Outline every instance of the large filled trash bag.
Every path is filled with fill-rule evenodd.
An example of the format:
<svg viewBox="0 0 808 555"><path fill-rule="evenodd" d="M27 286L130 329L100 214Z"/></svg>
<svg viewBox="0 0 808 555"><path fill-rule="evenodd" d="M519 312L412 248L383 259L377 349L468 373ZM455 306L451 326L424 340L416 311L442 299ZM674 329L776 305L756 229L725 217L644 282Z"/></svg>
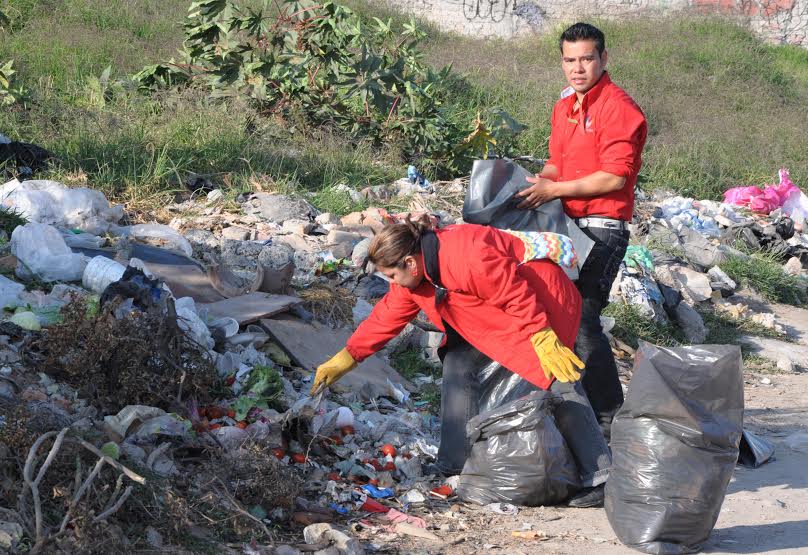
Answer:
<svg viewBox="0 0 808 555"><path fill-rule="evenodd" d="M519 231L541 231L558 233L569 237L572 241L577 255L578 265L573 269L562 267L570 279L577 279L579 270L583 265L595 242L580 230L572 219L565 214L560 199L542 205L535 209L518 209L517 205L523 200L514 195L530 185L525 179L534 175L514 161L505 159L487 159L474 162L461 216L465 222Z"/></svg>
<svg viewBox="0 0 808 555"><path fill-rule="evenodd" d="M740 347L703 345L668 349L642 343L635 359L634 370L625 403L615 417L611 432L613 463L605 493L605 510L616 535L624 544L646 553L670 555L696 552L709 536L719 515L728 484L739 456L744 404L741 354Z"/></svg>
<svg viewBox="0 0 808 555"><path fill-rule="evenodd" d="M471 452L461 474L458 486L458 495L462 500L483 505L495 502L503 502L527 506L547 505L561 502L579 488L578 469L551 414L561 399L539 391L472 418L467 425L467 433L472 444Z"/></svg>

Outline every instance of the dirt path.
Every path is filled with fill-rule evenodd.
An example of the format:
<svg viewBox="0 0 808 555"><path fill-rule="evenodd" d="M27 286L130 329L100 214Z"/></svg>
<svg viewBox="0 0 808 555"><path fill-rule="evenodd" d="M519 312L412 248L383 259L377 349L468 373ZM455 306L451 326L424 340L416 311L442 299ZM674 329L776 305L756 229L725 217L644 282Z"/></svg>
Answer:
<svg viewBox="0 0 808 555"><path fill-rule="evenodd" d="M791 450L782 443L789 434L799 431L808 431L808 373L796 374L758 375L748 374L746 378L746 428L774 442L777 447L775 460L757 469L737 467L715 529L703 550L708 553L723 554L775 552L779 555L808 553L808 453ZM602 509L539 508L522 510L512 518L463 507L455 519L439 513L426 520L443 528L434 532L444 540L459 543L441 546L424 541L375 542L400 553L491 554L570 554L595 553L607 555L635 553L617 540ZM552 537L545 541L512 539L511 532L527 525ZM771 386L761 383L766 378L771 379Z"/></svg>

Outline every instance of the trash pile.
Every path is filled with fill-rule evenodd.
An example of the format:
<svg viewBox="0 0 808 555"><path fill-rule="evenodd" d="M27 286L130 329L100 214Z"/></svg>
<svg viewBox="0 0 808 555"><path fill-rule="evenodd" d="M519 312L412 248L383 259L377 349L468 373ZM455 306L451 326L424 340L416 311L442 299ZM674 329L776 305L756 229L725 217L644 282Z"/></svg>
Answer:
<svg viewBox="0 0 808 555"><path fill-rule="evenodd" d="M749 252L762 252L772 259L780 260L785 274L802 277L794 282L804 291L808 291L808 227L806 221L808 197L791 183L787 170L780 170L780 186L740 188L727 191L724 202L658 195L650 198L640 195L637 211L648 216L631 225L633 245L629 246L617 278L610 293L610 301L633 305L645 317L662 324L673 323L681 329L688 343L701 344L709 333L699 312L711 310L735 321L749 320L781 336L786 332L771 312L757 312L735 295L744 285L735 282L721 266L733 259L749 260Z"/></svg>
<svg viewBox="0 0 808 555"><path fill-rule="evenodd" d="M396 372L382 356L374 356L324 396L308 397L314 368L339 348L389 286L366 261L370 239L385 223L406 217L376 207L340 218L319 212L305 200L263 193L241 196L239 213L228 210L221 190L167 208L176 217L169 224L129 222L122 206L112 206L99 191L47 181L13 180L0 187L0 211L19 219L4 235L0 295L5 315L0 327L0 445L4 452L6 484L0 504L4 529L14 529L5 548L32 552L155 549L175 544L190 534L197 541L278 541L273 529L286 526L290 543L333 544L340 553L364 553L360 543L340 530L340 525L361 517L365 537L381 534L437 539L419 514L435 505L446 511L457 484L444 484L421 468L436 456L438 421L427 402L412 397L421 384L437 385L431 375L414 375L412 383ZM429 184L417 172L406 180L416 195L462 195L462 184ZM412 345L437 348L439 337L419 326L410 326L388 351ZM124 534L121 522L141 522L141 535ZM454 221L447 211L433 215L439 226ZM199 532L215 520L214 532ZM413 212L425 210L415 202Z"/></svg>
<svg viewBox="0 0 808 555"><path fill-rule="evenodd" d="M370 240L384 224L427 212L438 226L459 222L467 182L430 183L413 167L405 179L360 191L341 186L351 199L408 203L408 213L392 213L378 206L343 216L321 213L306 199L258 191L228 199L222 190L204 187L184 201L165 207L169 224L130 221L122 206L111 205L101 192L42 180L13 180L0 187L0 212L19 220L0 236L0 299L4 312L0 328L0 448L4 480L0 500L0 530L12 530L4 549L33 552L99 552L167 549L189 539L207 545L240 544L246 553L365 553L415 538L440 544L468 527L467 514L458 503L458 489L474 490L488 513L515 514L519 508L489 495L497 486L481 480L441 479L429 471L437 452L439 421L423 392L440 386L440 378L426 372L403 377L388 363L388 355L414 347L427 365L435 362L442 334L418 318L380 353L361 364L324 395L308 396L315 368L337 351L390 287L367 260ZM696 307L707 302L737 318L760 318L760 324L778 331L778 323L732 302L737 286L720 267L725 257L740 256L739 240L788 258L788 271L804 274L808 259L805 194L797 200L786 185L786 197L768 195L753 211L783 201L765 215L731 204L675 198L642 204L653 216L633 227L644 243L629 248L611 298L632 304L653 320L678 322L691 343L702 343L708 333ZM548 484L538 475L533 484L505 485L530 499L564 499L575 481ZM514 427L530 422L538 439L551 433L543 400L514 411ZM479 421L479 469L489 463L482 452L492 430ZM533 530L514 537L546 539Z"/></svg>

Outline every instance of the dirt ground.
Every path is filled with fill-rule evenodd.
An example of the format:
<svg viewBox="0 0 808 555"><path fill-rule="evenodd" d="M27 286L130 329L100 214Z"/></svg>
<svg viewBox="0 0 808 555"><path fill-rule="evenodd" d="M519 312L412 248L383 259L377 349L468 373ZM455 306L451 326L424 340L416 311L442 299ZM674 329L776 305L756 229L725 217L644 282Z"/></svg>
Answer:
<svg viewBox="0 0 808 555"><path fill-rule="evenodd" d="M704 548L704 553L727 554L775 552L779 555L808 553L808 453L790 450L783 442L788 435L800 431L808 431L808 373L795 374L747 374L745 428L776 443L775 460L755 469L737 466L714 531ZM523 509L515 516L502 516L463 506L454 518L438 513L426 521L442 525L443 530L433 530L446 544L441 545L427 541L380 543L389 549L397 543L396 552L465 555L485 552L492 554L571 554L594 553L608 555L638 553L620 544L610 526L603 509L573 509L558 507ZM533 530L543 532L550 538L544 541L513 539L510 532L529 527ZM772 381L769 386L760 381L767 378Z"/></svg>

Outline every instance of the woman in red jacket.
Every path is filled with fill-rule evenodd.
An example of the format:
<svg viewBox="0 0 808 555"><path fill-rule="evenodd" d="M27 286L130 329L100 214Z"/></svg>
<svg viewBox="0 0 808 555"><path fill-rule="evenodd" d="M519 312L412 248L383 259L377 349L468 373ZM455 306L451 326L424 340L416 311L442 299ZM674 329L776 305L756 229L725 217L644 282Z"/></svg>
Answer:
<svg viewBox="0 0 808 555"><path fill-rule="evenodd" d="M440 351L443 366L441 438L436 466L443 474L459 474L471 448L465 437L465 423L479 412L479 378L470 368L480 368L480 357L489 357L537 387L560 395L565 399L556 412L556 421L578 464L584 490L568 503L572 506L600 506L611 460L610 453L579 381L583 365L572 351L580 322L581 296L558 263L573 266L576 257L568 237L547 233L519 233L470 224L452 226L432 231L426 221L409 221L387 226L372 240L368 258L392 281L390 290L347 342L346 348L318 368L311 391L333 383L396 336L421 310L447 335Z"/></svg>

